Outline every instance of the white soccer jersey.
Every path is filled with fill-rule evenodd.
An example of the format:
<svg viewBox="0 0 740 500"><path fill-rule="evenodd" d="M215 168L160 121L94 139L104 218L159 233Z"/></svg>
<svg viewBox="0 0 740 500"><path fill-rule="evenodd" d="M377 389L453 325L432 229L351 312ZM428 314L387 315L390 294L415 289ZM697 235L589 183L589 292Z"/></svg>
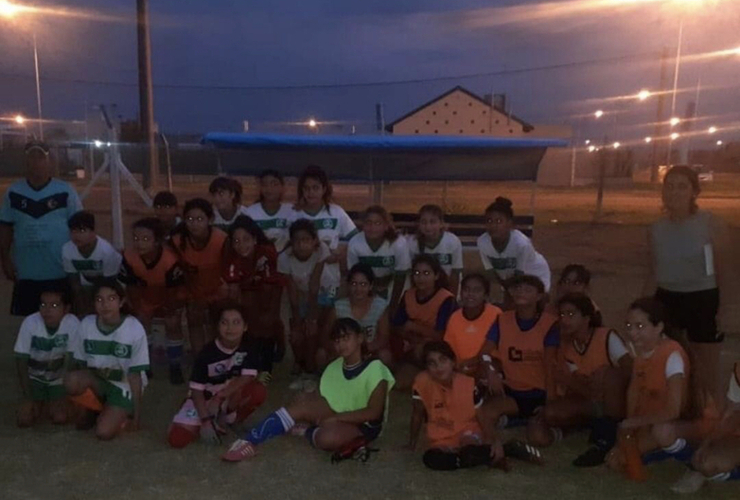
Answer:
<svg viewBox="0 0 740 500"><path fill-rule="evenodd" d="M730 383L727 395L729 401L735 404L740 404L740 363L736 363L733 372L731 376Z"/></svg>
<svg viewBox="0 0 740 500"><path fill-rule="evenodd" d="M376 278L383 278L398 272L407 272L410 268L410 258L405 238L399 235L394 242L390 242L386 239L377 250L373 250L367 242L364 232L361 232L353 237L348 244L347 259L348 270L357 263L362 263L368 265L372 268Z"/></svg>
<svg viewBox="0 0 740 500"><path fill-rule="evenodd" d="M324 243L320 243L317 251L313 253L311 257L305 261L301 261L294 256L291 248L289 247L282 253L278 256L278 272L291 277L295 283L298 290L303 293L308 293L310 279L316 265L330 257L331 253L329 249ZM320 283L320 293L328 294L330 296L334 296L340 284L340 277L331 272L327 272L327 266L324 267Z"/></svg>
<svg viewBox="0 0 740 500"><path fill-rule="evenodd" d="M246 215L246 209L243 205L239 205L232 218L228 220L224 219L217 209L214 206L214 217L213 221L211 225L218 228L227 233L230 227L234 222L239 215Z"/></svg>
<svg viewBox="0 0 740 500"><path fill-rule="evenodd" d="M530 239L517 229L511 231L510 237L506 247L501 253L494 248L489 233L484 233L477 239L477 246L485 270L493 269L501 280L506 280L518 274L534 275L542 280L546 291L550 291L551 279L550 267L544 257L535 250Z"/></svg>
<svg viewBox="0 0 740 500"><path fill-rule="evenodd" d="M335 250L338 246L340 242L348 242L358 231L355 224L346 212L339 206L335 204L326 205L318 212L312 215L302 210L293 210L291 223L299 219L307 219L313 221L318 233L319 239L327 245L331 250Z"/></svg>
<svg viewBox="0 0 740 500"><path fill-rule="evenodd" d="M64 270L68 274L79 274L81 284L87 286L92 286L92 281L97 278L106 277L114 277L119 274L122 258L121 254L106 240L97 235L96 246L90 255L86 257L81 254L76 246L72 241L68 241L62 248L62 258Z"/></svg>
<svg viewBox="0 0 740 500"><path fill-rule="evenodd" d="M115 385L124 391L130 393L130 387L127 376L131 373L142 373L142 383L146 385L146 377L144 372L149 369L149 357L146 333L140 322L132 316L126 316L121 325L114 332L104 333L97 326L98 315L90 315L82 320L73 353L76 360L84 364L97 375Z"/></svg>
<svg viewBox="0 0 740 500"><path fill-rule="evenodd" d="M289 240L289 228L290 222L294 217L294 211L291 204L283 202L277 212L270 214L265 211L261 203L258 202L246 208L244 213L253 219L264 232L268 239L273 242L278 252L282 252L285 248Z"/></svg>
<svg viewBox="0 0 740 500"><path fill-rule="evenodd" d="M25 318L20 328L14 348L15 357L28 359L28 373L30 378L41 383L52 385L61 385L63 381L65 358L75 344L80 322L74 315L68 314L64 316L58 328L53 334L49 333L41 315L37 312Z"/></svg>
<svg viewBox="0 0 740 500"><path fill-rule="evenodd" d="M445 231L436 246L432 247L425 246L422 252L416 235L412 235L407 238L410 257L412 261L418 255L422 253L432 256L436 258L447 275L450 276L453 271L461 271L463 268L463 255L462 244L459 238L451 232Z"/></svg>

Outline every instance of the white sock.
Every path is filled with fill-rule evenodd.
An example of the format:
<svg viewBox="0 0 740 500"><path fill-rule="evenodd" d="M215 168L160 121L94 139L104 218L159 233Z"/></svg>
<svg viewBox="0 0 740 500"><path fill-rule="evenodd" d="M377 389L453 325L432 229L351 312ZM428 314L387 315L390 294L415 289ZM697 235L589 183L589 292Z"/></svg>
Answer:
<svg viewBox="0 0 740 500"><path fill-rule="evenodd" d="M730 476L730 472L724 472L708 478L709 481L716 482L721 482L726 481L728 480Z"/></svg>
<svg viewBox="0 0 740 500"><path fill-rule="evenodd" d="M282 407L275 412L275 413L279 418L286 432L290 430L295 424L295 422L285 407Z"/></svg>
<svg viewBox="0 0 740 500"><path fill-rule="evenodd" d="M662 448L664 451L670 454L675 454L679 452L684 449L687 444L686 440L682 438L679 438L674 441L674 443L667 447Z"/></svg>

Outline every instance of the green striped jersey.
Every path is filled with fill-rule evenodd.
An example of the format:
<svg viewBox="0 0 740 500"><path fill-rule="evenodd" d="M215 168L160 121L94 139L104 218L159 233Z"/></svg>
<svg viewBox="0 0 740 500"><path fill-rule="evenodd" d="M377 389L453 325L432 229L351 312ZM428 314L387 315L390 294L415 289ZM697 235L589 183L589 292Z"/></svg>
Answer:
<svg viewBox="0 0 740 500"><path fill-rule="evenodd" d="M246 208L244 213L253 219L263 231L268 239L273 242L278 252L282 252L286 246L289 240L289 225L294 216L294 211L291 204L283 202L277 212L271 214L265 211L261 203L257 202Z"/></svg>
<svg viewBox="0 0 740 500"><path fill-rule="evenodd" d="M20 328L14 349L15 357L28 359L28 365L29 377L36 381L52 385L61 385L64 372L65 359L75 342L80 322L74 315L68 314L63 317L59 327L53 334L49 333L41 315L37 312L25 318Z"/></svg>
<svg viewBox="0 0 740 500"><path fill-rule="evenodd" d="M147 340L145 330L139 321L132 316L126 316L121 324L113 332L105 333L99 329L97 315L90 315L82 320L73 353L76 360L84 364L98 376L112 383L125 391L131 391L127 378L129 374L138 372L142 373L149 369L149 358ZM143 375L143 382L146 383L146 377Z"/></svg>

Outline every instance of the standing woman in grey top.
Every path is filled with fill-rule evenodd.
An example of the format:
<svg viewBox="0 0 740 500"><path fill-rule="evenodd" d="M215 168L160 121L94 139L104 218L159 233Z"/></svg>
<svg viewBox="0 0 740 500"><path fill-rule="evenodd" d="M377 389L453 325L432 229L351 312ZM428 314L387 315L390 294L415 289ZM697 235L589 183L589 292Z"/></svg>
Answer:
<svg viewBox="0 0 740 500"><path fill-rule="evenodd" d="M650 271L645 287L646 294L655 293L656 298L663 303L667 310L669 327L685 333L688 339L693 375L693 395L698 404L706 403L707 396L711 395L715 403L723 402L719 371L721 347L724 336L718 327L717 318L722 319L722 302L728 302L724 292L730 289L725 284L730 275L727 271L729 245L727 231L722 221L707 211L699 210L696 200L700 192L698 176L694 170L685 166L675 166L667 173L664 180L662 194L665 216L652 224L649 231Z"/></svg>

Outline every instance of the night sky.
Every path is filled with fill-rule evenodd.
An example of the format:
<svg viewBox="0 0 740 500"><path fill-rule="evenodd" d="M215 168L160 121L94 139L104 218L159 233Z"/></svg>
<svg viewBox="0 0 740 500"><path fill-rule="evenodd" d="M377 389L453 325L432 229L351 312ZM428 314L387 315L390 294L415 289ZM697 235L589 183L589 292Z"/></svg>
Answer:
<svg viewBox="0 0 740 500"><path fill-rule="evenodd" d="M388 122L458 83L478 93L507 93L515 114L533 123L572 123L589 133L600 133L589 118L576 119L599 108L616 109L614 103L597 99L634 93L642 88L657 89L659 77L658 53L664 45L675 50L680 14L671 0L631 2L621 8L616 0L536 2L465 0L271 0L266 2L213 0L151 0L156 119L165 132L203 132L213 130L239 130L247 119L252 130L298 131L304 128L288 124L313 118L339 123L323 130L344 133L354 124L360 132L374 128L375 102L383 102ZM0 115L35 114L31 28L38 34L45 116L60 119L83 119L86 105L116 102L123 117L134 118L138 111L135 14L135 0L97 1L71 0L64 2L39 2L35 5L66 7L105 14L106 20L35 15L10 23L0 18ZM740 56L725 56L684 63L679 85L690 89L679 95L677 114L682 114L701 76L700 114L711 117L701 125L740 126ZM684 53L692 54L740 47L740 1L706 0L702 9L685 14ZM646 136L652 129L638 125L655 120L655 102L618 104L620 132L625 138ZM511 74L398 84L351 86L345 84L427 79L621 58L625 60ZM334 88L236 89L232 87L278 87L342 84ZM727 140L740 134L725 132Z"/></svg>

